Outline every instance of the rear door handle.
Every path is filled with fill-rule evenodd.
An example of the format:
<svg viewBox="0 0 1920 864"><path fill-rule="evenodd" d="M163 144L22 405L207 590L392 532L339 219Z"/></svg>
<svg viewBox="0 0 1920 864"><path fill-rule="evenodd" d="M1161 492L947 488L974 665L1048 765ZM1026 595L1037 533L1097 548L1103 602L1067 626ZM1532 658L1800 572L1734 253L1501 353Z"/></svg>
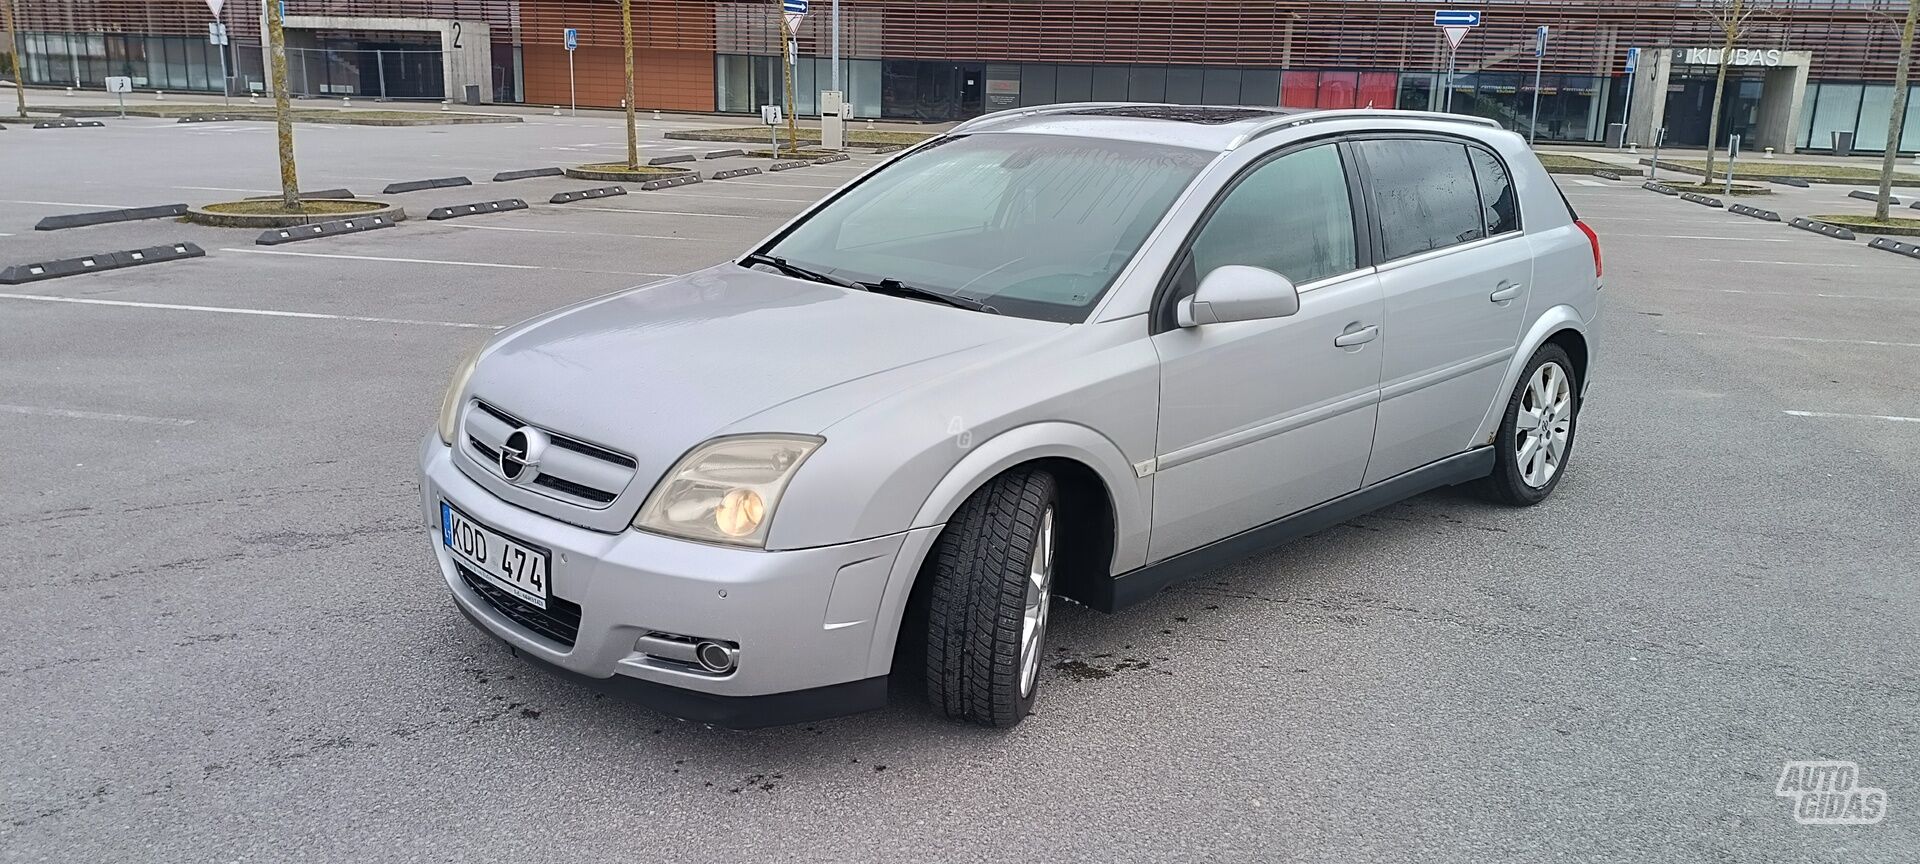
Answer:
<svg viewBox="0 0 1920 864"><path fill-rule="evenodd" d="M1513 299L1519 294L1523 287L1520 283L1502 283L1502 285L1492 292L1489 296L1490 301L1498 303Z"/></svg>
<svg viewBox="0 0 1920 864"><path fill-rule="evenodd" d="M1334 344L1339 347L1349 347L1363 344L1374 340L1378 334L1378 325L1367 325L1344 332L1334 340Z"/></svg>

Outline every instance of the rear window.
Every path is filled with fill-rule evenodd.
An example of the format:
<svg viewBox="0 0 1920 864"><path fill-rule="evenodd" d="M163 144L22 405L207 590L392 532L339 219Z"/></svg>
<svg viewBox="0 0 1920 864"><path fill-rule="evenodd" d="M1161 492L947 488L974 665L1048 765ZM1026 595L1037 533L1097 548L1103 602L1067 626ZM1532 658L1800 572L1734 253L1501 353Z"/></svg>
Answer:
<svg viewBox="0 0 1920 864"><path fill-rule="evenodd" d="M1374 206L1379 220L1384 260L1392 260L1477 240L1487 235L1488 224L1466 145L1424 138L1400 140L1364 140L1355 143L1366 161Z"/></svg>

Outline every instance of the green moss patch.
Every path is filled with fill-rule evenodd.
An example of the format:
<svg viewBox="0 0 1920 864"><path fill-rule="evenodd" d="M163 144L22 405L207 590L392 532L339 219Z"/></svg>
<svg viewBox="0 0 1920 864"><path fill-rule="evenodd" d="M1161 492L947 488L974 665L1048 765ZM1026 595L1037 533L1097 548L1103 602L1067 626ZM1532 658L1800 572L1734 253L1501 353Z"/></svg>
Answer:
<svg viewBox="0 0 1920 864"><path fill-rule="evenodd" d="M202 209L214 213L228 215L287 215L328 216L370 213L385 209L389 206L383 202L367 200L313 199L302 200L299 210L287 210L278 198L225 202L206 205Z"/></svg>

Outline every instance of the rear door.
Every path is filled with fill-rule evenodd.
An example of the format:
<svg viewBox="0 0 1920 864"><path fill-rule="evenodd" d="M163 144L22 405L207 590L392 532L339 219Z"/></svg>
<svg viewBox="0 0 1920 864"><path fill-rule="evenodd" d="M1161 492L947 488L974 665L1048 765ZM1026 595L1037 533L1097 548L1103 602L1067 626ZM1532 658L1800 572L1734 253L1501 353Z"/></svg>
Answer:
<svg viewBox="0 0 1920 864"><path fill-rule="evenodd" d="M1366 484L1375 483L1469 449L1507 369L1525 312L1532 269L1530 248L1521 230L1518 207L1504 164L1486 148L1457 138L1398 136L1355 141L1374 218L1385 312L1380 404Z"/></svg>

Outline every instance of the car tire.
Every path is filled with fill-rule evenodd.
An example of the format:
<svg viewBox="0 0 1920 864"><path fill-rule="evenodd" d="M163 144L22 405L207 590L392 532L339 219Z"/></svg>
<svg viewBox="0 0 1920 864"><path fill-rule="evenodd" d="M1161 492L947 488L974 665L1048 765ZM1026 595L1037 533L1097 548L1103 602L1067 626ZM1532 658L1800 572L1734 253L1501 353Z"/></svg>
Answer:
<svg viewBox="0 0 1920 864"><path fill-rule="evenodd" d="M1546 499L1564 476L1574 446L1579 406L1579 390L1570 359L1560 345L1548 344L1538 349L1529 361L1510 396L1494 442L1496 461L1493 471L1478 487L1487 499L1512 506L1531 506Z"/></svg>
<svg viewBox="0 0 1920 864"><path fill-rule="evenodd" d="M932 551L926 607L925 684L929 702L948 717L994 727L1009 727L1029 713L1037 690L1054 570L1053 562L1059 494L1055 477L1042 470L1025 470L999 476L968 498L950 519Z"/></svg>

